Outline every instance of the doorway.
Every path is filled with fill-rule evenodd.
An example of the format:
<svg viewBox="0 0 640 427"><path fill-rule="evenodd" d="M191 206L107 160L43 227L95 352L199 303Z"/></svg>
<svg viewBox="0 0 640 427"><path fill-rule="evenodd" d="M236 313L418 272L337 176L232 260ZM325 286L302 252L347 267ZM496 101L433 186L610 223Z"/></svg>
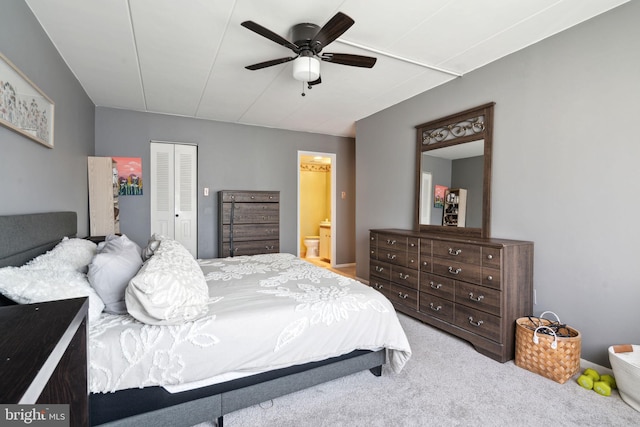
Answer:
<svg viewBox="0 0 640 427"><path fill-rule="evenodd" d="M308 255L317 256L314 260L324 261L334 268L336 257L336 220L336 208L335 204L336 198L336 153L331 153L299 151L297 160L298 178L297 245L297 255L304 259ZM311 237L318 237L318 246L315 254L313 248L309 254L304 241Z"/></svg>
<svg viewBox="0 0 640 427"><path fill-rule="evenodd" d="M151 234L159 233L177 241L184 245L194 257L197 257L197 238L198 234L197 217L197 145L187 144L158 142L152 141L150 147L150 170L151 208L150 212Z"/></svg>

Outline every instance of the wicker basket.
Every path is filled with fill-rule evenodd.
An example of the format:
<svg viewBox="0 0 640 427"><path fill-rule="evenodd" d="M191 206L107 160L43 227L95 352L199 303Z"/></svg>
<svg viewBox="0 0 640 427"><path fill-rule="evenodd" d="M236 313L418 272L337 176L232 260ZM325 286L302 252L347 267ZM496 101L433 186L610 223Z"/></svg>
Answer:
<svg viewBox="0 0 640 427"><path fill-rule="evenodd" d="M547 326L554 322L543 318L546 313L556 314L551 312L546 312L537 318L524 317L516 319L516 339L515 364L518 366L562 384L580 371L581 336L578 330L567 327L569 337L559 337ZM541 333L543 329L549 330L549 335ZM538 322L538 327L531 323Z"/></svg>

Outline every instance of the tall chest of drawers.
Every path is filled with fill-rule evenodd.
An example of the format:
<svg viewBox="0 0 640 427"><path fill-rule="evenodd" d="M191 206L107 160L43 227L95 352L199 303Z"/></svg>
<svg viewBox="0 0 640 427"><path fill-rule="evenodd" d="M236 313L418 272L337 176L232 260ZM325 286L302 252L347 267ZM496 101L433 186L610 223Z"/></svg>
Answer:
<svg viewBox="0 0 640 427"><path fill-rule="evenodd" d="M279 191L218 191L218 205L219 209L218 222L218 248L220 257L224 257L240 255L250 255L279 252Z"/></svg>
<svg viewBox="0 0 640 427"><path fill-rule="evenodd" d="M533 274L533 242L498 239L470 239L395 229L370 230L370 270L369 285L379 290L392 301L396 310L469 341L480 352L502 363L514 358L515 346L515 319L532 314Z"/></svg>

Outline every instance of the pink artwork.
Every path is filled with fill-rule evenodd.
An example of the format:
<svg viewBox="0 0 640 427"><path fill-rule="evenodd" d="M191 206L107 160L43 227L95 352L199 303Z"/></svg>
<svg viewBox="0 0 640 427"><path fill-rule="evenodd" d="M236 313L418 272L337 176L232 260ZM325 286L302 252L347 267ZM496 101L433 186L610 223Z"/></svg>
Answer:
<svg viewBox="0 0 640 427"><path fill-rule="evenodd" d="M127 157L111 157L117 164L117 172L119 188L119 195L143 195L142 165L142 161L141 158Z"/></svg>
<svg viewBox="0 0 640 427"><path fill-rule="evenodd" d="M444 205L444 200L446 192L448 188L448 187L440 185L435 185L434 194L434 207L437 208L442 208Z"/></svg>

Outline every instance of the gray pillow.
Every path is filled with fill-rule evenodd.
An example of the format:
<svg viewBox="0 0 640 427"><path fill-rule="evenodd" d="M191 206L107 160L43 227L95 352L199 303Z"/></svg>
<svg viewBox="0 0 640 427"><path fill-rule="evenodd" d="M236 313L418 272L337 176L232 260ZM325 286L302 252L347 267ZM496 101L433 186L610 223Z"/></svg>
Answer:
<svg viewBox="0 0 640 427"><path fill-rule="evenodd" d="M136 274L142 266L142 260L139 246L124 235L120 236L108 236L107 240L98 248L99 252L94 257L89 265L88 278L89 282L106 305L104 311L116 314L126 314L127 310L125 302L125 290L129 282Z"/></svg>

